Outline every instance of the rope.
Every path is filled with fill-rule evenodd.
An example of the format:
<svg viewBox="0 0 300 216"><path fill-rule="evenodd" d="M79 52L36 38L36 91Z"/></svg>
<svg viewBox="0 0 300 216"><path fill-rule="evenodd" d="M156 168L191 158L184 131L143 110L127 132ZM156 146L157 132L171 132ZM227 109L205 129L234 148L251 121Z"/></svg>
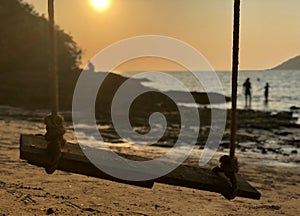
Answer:
<svg viewBox="0 0 300 216"><path fill-rule="evenodd" d="M221 177L220 173L224 173L225 177L225 178L229 179L230 187L231 188L230 191L227 191L223 193L224 197L230 200L235 198L236 197L238 192L238 188L236 176L235 174L238 172L238 161L236 157L233 158L235 159L231 159L230 156L226 155L224 155L219 159L220 165L215 167L214 167L212 171L217 175Z"/></svg>
<svg viewBox="0 0 300 216"><path fill-rule="evenodd" d="M49 76L52 83L50 88L51 98L51 114L47 115L44 119L44 123L46 124L46 129L47 131L44 138L48 141L48 145L46 151L49 162L45 169L48 174L52 174L56 169L59 163L61 156L61 149L64 145L65 141L63 137L65 131L64 124L64 120L62 116L58 115L58 109L59 105L58 100L58 84L57 61L57 50L56 35L54 17L54 0L48 0L49 27Z"/></svg>
<svg viewBox="0 0 300 216"><path fill-rule="evenodd" d="M52 82L52 84L50 88L51 102L52 107L51 108L52 115L57 115L59 105L58 100L58 83L57 62L57 52L56 33L55 29L54 12L54 0L48 0L48 4L49 24L49 75L50 79Z"/></svg>
<svg viewBox="0 0 300 216"><path fill-rule="evenodd" d="M234 23L233 42L232 71L232 98L231 119L231 132L230 153L230 157L232 160L235 156L236 138L236 128L237 128L236 124L237 100L237 86L238 74L239 54L239 35L240 15L240 0L235 0L234 7Z"/></svg>
<svg viewBox="0 0 300 216"><path fill-rule="evenodd" d="M49 159L49 162L45 169L48 174L52 174L56 169L59 163L61 156L61 150L65 143L65 139L63 138L64 132L65 134L64 120L62 116L58 115L54 116L50 114L44 118L44 122L46 125L46 129L47 131L45 135L45 139L48 141L48 145L46 150L48 159Z"/></svg>
<svg viewBox="0 0 300 216"><path fill-rule="evenodd" d="M237 111L237 84L238 76L239 54L239 38L240 16L240 0L234 0L234 16L233 39L233 44L232 67L232 97L231 120L231 126L230 147L230 151L229 156L225 155L220 158L219 163L220 161L220 166L215 167L213 170L217 175L221 172L224 173L226 177L230 180L231 186L231 190L226 194L222 194L228 199L232 199L236 197L238 192L238 187L237 183L236 174L238 171L238 161L235 155L236 141L237 119L236 115Z"/></svg>

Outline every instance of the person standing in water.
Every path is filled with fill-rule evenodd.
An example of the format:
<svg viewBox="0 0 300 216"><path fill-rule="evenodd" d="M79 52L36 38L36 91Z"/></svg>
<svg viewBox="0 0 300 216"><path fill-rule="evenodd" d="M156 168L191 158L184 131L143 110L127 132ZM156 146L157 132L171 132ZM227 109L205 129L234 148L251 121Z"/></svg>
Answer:
<svg viewBox="0 0 300 216"><path fill-rule="evenodd" d="M267 82L264 88L265 90L264 89L265 102L268 103L269 91L269 87L270 87L268 82Z"/></svg>
<svg viewBox="0 0 300 216"><path fill-rule="evenodd" d="M247 106L251 107L251 87L252 89L251 85L250 78L247 78L243 85L244 92L245 96L245 107L249 107ZM248 101L249 99L249 103L248 105Z"/></svg>

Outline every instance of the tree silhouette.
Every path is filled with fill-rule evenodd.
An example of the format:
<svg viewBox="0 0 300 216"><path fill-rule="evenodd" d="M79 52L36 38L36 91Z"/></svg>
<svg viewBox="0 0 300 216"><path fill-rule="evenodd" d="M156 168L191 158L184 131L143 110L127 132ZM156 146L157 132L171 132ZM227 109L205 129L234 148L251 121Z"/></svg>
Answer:
<svg viewBox="0 0 300 216"><path fill-rule="evenodd" d="M32 6L17 0L1 0L0 5L0 21L1 31L0 38L1 48L0 52L1 60L1 70L17 69L28 70L45 70L47 66L48 48L47 49L48 39L48 22L44 17L39 15L34 11ZM58 43L58 58L63 60L59 62L60 72L69 72L74 69L77 69L80 63L81 57L81 51L77 46L72 37L57 27ZM19 64L15 64L16 60Z"/></svg>
<svg viewBox="0 0 300 216"><path fill-rule="evenodd" d="M0 3L0 58L0 78L2 82L0 88L1 93L0 98L0 103L4 104L18 105L17 101L19 102L29 100L38 100L43 96L45 100L48 95L48 85L49 79L48 64L49 52L48 48L49 38L49 28L48 21L44 16L37 13L32 6L19 0L1 0ZM81 62L81 51L72 37L56 26L58 58L58 70L61 88L66 88L71 81L73 84L78 76L79 67Z"/></svg>

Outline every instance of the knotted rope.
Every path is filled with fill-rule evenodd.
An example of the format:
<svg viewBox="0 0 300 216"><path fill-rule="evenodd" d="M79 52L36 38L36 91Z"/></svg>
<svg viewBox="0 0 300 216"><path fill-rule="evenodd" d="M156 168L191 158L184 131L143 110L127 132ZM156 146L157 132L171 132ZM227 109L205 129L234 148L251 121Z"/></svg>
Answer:
<svg viewBox="0 0 300 216"><path fill-rule="evenodd" d="M48 141L48 145L46 150L49 161L48 165L44 168L48 174L52 174L56 169L60 160L61 156L61 150L63 147L65 143L65 139L63 138L64 132L65 134L64 120L62 116L58 115L52 116L54 115L49 114L44 118L44 122L46 125L46 129L47 131L45 135L45 139Z"/></svg>
<svg viewBox="0 0 300 216"><path fill-rule="evenodd" d="M58 84L57 61L57 50L56 35L54 17L54 0L48 0L49 27L49 76L52 82L51 89L51 102L52 107L51 114L47 115L44 119L44 123L46 124L46 131L45 138L48 142L47 150L46 151L49 162L45 169L48 174L52 174L56 169L58 165L59 161L61 157L61 149L64 145L65 141L63 137L65 131L64 124L64 120L62 116L58 115Z"/></svg>
<svg viewBox="0 0 300 216"><path fill-rule="evenodd" d="M234 23L233 40L232 73L232 97L231 120L231 131L230 148L230 152L229 156L225 155L220 158L219 163L220 161L220 166L213 169L213 171L217 173L222 172L224 173L226 177L230 180L231 184L231 190L229 194L223 195L228 199L232 199L236 197L238 191L238 187L237 183L236 174L238 171L238 161L236 157L235 158L236 136L237 124L236 120L237 106L237 85L238 75L239 53L239 38L240 16L240 0L234 0Z"/></svg>
<svg viewBox="0 0 300 216"><path fill-rule="evenodd" d="M224 155L219 159L220 165L213 168L213 172L218 175L221 173L225 173L223 174L229 179L230 183L230 187L231 187L230 191L223 194L225 198L229 199L229 200L233 199L237 196L238 188L236 176L235 174L237 173L239 169L238 166L238 161L236 157L232 158L229 157L231 156L225 155Z"/></svg>

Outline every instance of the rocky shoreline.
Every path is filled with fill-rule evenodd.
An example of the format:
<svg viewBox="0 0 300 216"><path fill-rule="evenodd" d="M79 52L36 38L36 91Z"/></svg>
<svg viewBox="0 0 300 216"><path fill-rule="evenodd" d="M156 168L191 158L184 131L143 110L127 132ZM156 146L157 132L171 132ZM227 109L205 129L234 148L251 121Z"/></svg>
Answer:
<svg viewBox="0 0 300 216"><path fill-rule="evenodd" d="M250 152L267 155L268 154L282 156L282 160L291 162L300 163L300 126L293 117L291 112L280 112L276 113L248 110L238 110L237 150L241 152ZM158 142L153 144L153 146L166 147L172 147L177 140L181 128L179 111L163 112L167 120L167 128L162 138ZM28 109L17 108L6 106L0 106L0 119L6 120L15 119L36 122L42 122L42 118L47 114L47 110L41 110L35 111ZM112 143L126 143L127 141L120 137L114 128L110 118L105 115L98 117L99 130L105 142ZM204 147L210 130L210 123L211 109L201 109L199 111L201 121L201 125L196 145L201 149ZM149 132L148 117L151 114L143 112L131 117L131 122L133 130L141 134L145 134ZM220 142L219 151L227 151L229 146L230 134L230 111L228 110L226 126L221 143ZM67 129L73 131L71 112L67 111L62 113L66 121Z"/></svg>

